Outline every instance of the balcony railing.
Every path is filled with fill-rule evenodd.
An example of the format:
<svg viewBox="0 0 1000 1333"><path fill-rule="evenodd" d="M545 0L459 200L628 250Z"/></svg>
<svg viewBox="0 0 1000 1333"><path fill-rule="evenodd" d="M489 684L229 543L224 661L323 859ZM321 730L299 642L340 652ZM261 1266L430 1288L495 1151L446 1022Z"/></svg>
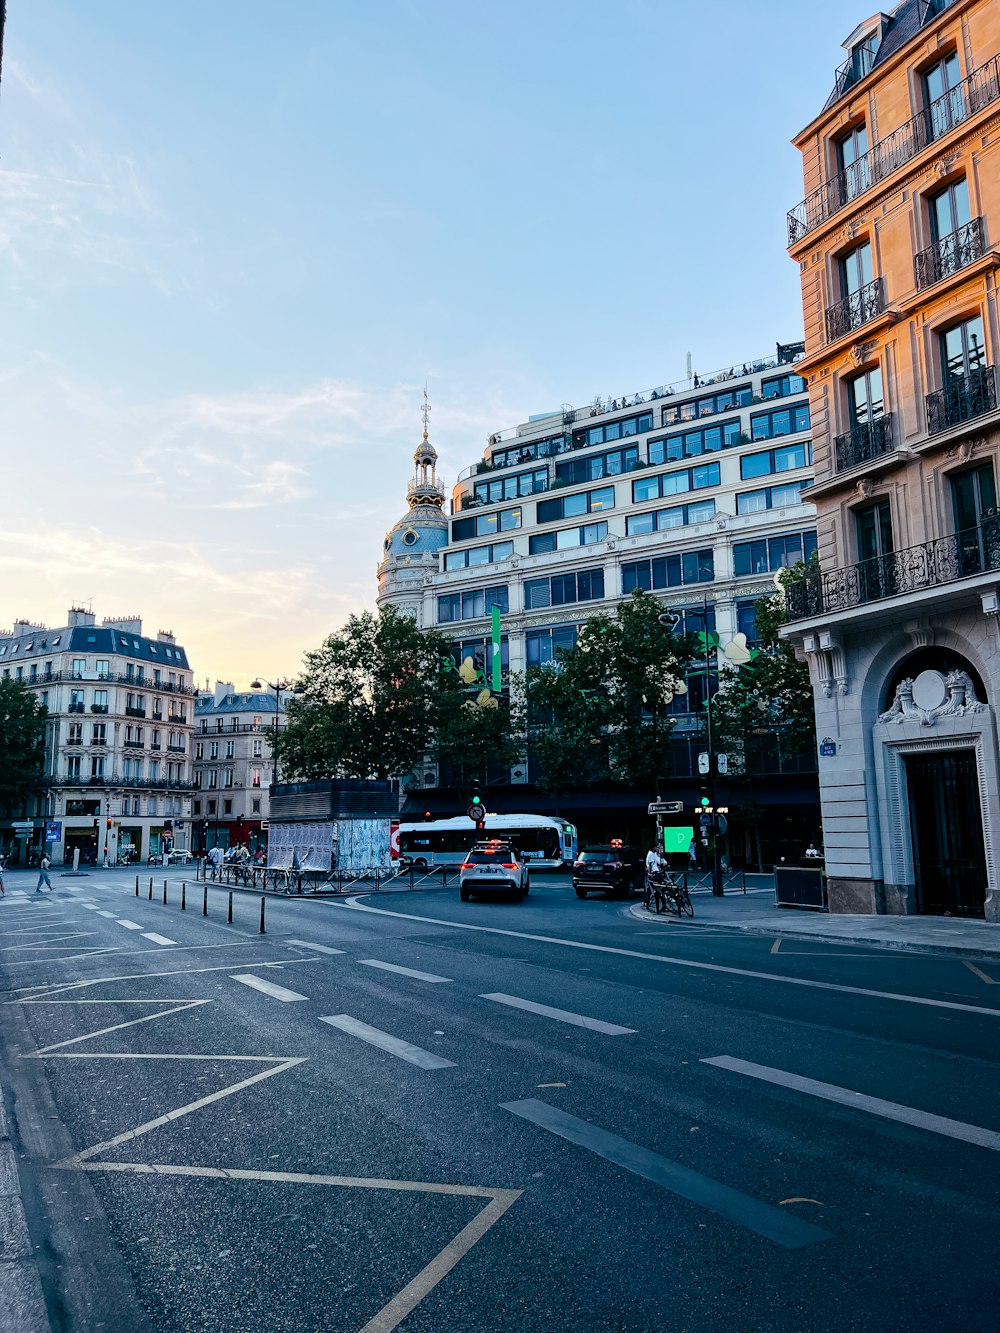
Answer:
<svg viewBox="0 0 1000 1333"><path fill-rule="evenodd" d="M168 752L179 753L184 754L187 748L182 744L168 744L167 747Z"/></svg>
<svg viewBox="0 0 1000 1333"><path fill-rule="evenodd" d="M900 597L979 574L1000 570L1000 514L993 510L987 512L979 526L837 570L826 572L812 570L785 590L788 619L793 621L842 611L891 597Z"/></svg>
<svg viewBox="0 0 1000 1333"><path fill-rule="evenodd" d="M929 434L936 434L992 411L997 407L995 368L991 366L982 366L954 378L940 390L926 396Z"/></svg>
<svg viewBox="0 0 1000 1333"><path fill-rule="evenodd" d="M145 741L141 739L136 739L126 738L123 743L124 748L131 749L145 749Z"/></svg>
<svg viewBox="0 0 1000 1333"><path fill-rule="evenodd" d="M146 718L146 709L132 706L127 706L124 711L125 715L131 717Z"/></svg>
<svg viewBox="0 0 1000 1333"><path fill-rule="evenodd" d="M922 290L959 271L982 257L984 253L982 217L976 217L962 227L944 237L915 256L915 277L918 290Z"/></svg>
<svg viewBox="0 0 1000 1333"><path fill-rule="evenodd" d="M995 56L905 124L877 143L866 153L815 190L788 213L788 242L791 246L824 223L849 203L888 177L929 145L985 107L1000 98L1000 57Z"/></svg>
<svg viewBox="0 0 1000 1333"><path fill-rule="evenodd" d="M826 341L832 342L848 333L861 327L885 311L885 299L884 278L878 277L825 310Z"/></svg>
<svg viewBox="0 0 1000 1333"><path fill-rule="evenodd" d="M871 421L852 425L851 430L836 437L835 446L837 471L841 472L883 456L892 450L892 418L889 413Z"/></svg>
<svg viewBox="0 0 1000 1333"><path fill-rule="evenodd" d="M835 86L828 105L838 100L852 87L863 79L874 68L876 50L869 47L860 47L853 51L847 61L835 71Z"/></svg>

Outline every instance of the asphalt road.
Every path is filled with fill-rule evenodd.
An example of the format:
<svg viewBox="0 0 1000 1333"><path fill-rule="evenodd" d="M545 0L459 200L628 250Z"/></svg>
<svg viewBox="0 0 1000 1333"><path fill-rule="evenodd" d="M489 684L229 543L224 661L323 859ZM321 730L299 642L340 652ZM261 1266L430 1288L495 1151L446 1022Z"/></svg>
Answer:
<svg viewBox="0 0 1000 1333"><path fill-rule="evenodd" d="M1000 1195L1000 971L941 956L773 940L680 923L637 922L610 900L577 901L566 883L538 876L526 903L459 903L456 889L328 902L268 899L267 935L257 934L259 899L237 893L234 925L225 923L225 892L210 888L207 920L194 885L180 912L181 871L170 872L167 906L158 872L154 900L133 897L127 872L96 873L36 896L28 876L11 876L0 909L3 1092L51 1329L137 1333L389 1333L642 1333L732 1329L753 1333L844 1333L873 1330L995 1333L1000 1324L995 1235Z"/></svg>

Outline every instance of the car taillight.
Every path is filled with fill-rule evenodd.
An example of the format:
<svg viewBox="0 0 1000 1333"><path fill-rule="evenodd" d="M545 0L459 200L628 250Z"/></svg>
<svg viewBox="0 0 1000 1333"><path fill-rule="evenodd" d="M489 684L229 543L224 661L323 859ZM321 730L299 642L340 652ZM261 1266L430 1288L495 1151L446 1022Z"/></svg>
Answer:
<svg viewBox="0 0 1000 1333"><path fill-rule="evenodd" d="M577 860L573 862L573 869L583 869L585 864L582 860Z"/></svg>
<svg viewBox="0 0 1000 1333"><path fill-rule="evenodd" d="M463 871L468 870L473 868L473 863L462 863L460 866L460 870Z"/></svg>
<svg viewBox="0 0 1000 1333"><path fill-rule="evenodd" d="M519 868L516 863L501 863L503 868L515 870Z"/></svg>

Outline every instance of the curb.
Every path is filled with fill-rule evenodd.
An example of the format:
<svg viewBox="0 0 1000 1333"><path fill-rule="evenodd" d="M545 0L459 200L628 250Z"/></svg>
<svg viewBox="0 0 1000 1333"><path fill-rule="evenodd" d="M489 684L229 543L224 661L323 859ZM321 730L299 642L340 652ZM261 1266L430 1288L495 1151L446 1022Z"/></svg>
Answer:
<svg viewBox="0 0 1000 1333"><path fill-rule="evenodd" d="M8 1130L5 1109L0 1097L0 1333L52 1333L38 1272L33 1260L33 1255L21 1193L15 1154Z"/></svg>
<svg viewBox="0 0 1000 1333"><path fill-rule="evenodd" d="M636 920L655 925L661 920L666 924L680 924L687 927L720 929L736 931L746 935L778 936L801 940L837 944L849 947L859 947L925 954L942 954L996 963L1000 958L1000 932L998 932L998 947L996 951L979 949L974 945L944 942L924 942L854 935L849 936L818 931L802 931L780 925L747 924L710 920L678 922L674 917L659 918L652 916L640 905L634 904L628 908L628 914Z"/></svg>

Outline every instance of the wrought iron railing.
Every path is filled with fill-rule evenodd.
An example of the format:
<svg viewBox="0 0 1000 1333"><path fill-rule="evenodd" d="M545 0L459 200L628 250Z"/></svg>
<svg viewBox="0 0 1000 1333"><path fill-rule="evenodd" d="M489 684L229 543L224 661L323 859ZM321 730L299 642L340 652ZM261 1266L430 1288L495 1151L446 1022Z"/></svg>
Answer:
<svg viewBox="0 0 1000 1333"><path fill-rule="evenodd" d="M892 414L887 414L865 423L854 423L849 431L835 438L836 467L839 472L876 459L892 450Z"/></svg>
<svg viewBox="0 0 1000 1333"><path fill-rule="evenodd" d="M841 611L883 599L903 596L979 574L1000 570L1000 514L991 509L979 526L836 570L827 571L809 570L804 577L786 588L786 605L789 622Z"/></svg>
<svg viewBox="0 0 1000 1333"><path fill-rule="evenodd" d="M984 252L983 229L983 218L977 217L915 255L915 275L917 289L922 290L962 269L982 257Z"/></svg>
<svg viewBox="0 0 1000 1333"><path fill-rule="evenodd" d="M929 434L935 434L994 410L997 406L995 371L994 366L981 366L963 375L952 378L945 386L926 397Z"/></svg>
<svg viewBox="0 0 1000 1333"><path fill-rule="evenodd" d="M836 101L871 72L875 62L876 50L870 47L862 46L853 51L847 61L835 71L835 86L827 105Z"/></svg>
<svg viewBox="0 0 1000 1333"><path fill-rule="evenodd" d="M847 204L885 179L929 145L982 109L1000 98L1000 57L994 56L955 87L933 102L924 110L873 146L869 151L825 182L788 213L788 244L792 245L821 225Z"/></svg>
<svg viewBox="0 0 1000 1333"><path fill-rule="evenodd" d="M831 342L861 327L885 311L885 290L883 277L877 277L825 310L826 341Z"/></svg>

